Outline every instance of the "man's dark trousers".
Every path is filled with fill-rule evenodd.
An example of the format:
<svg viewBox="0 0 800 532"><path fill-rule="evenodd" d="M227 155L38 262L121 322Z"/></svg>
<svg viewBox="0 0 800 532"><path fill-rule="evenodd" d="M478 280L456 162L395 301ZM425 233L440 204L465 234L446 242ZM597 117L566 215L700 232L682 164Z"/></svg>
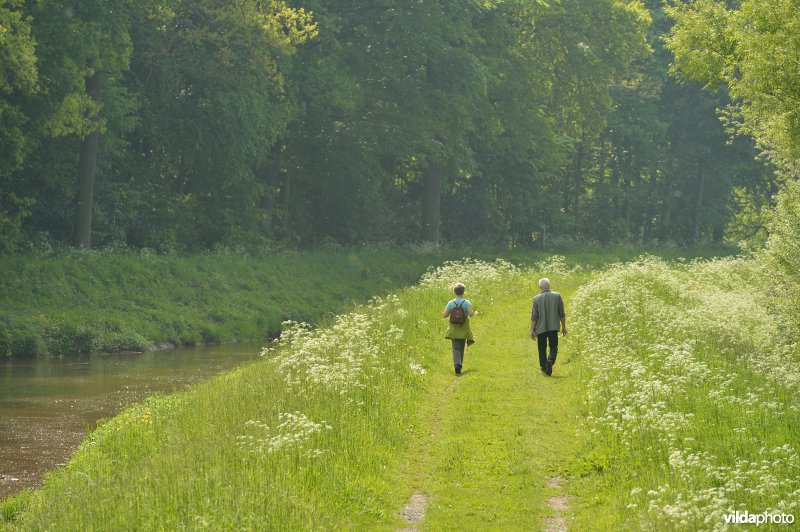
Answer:
<svg viewBox="0 0 800 532"><path fill-rule="evenodd" d="M547 356L547 345L549 339L550 351L549 359L552 365L554 365L556 360L558 348L558 331L547 331L537 335L539 357L541 370L545 370L548 357Z"/></svg>

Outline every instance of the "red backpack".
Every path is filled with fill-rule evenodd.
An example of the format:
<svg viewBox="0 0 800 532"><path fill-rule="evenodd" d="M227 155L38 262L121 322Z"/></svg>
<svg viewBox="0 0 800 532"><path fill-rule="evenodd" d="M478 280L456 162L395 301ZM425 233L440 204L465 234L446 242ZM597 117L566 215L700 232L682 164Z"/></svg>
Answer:
<svg viewBox="0 0 800 532"><path fill-rule="evenodd" d="M463 309L464 301L460 305L456 303L449 316L449 322L453 324L464 324L466 321L466 312L464 308Z"/></svg>

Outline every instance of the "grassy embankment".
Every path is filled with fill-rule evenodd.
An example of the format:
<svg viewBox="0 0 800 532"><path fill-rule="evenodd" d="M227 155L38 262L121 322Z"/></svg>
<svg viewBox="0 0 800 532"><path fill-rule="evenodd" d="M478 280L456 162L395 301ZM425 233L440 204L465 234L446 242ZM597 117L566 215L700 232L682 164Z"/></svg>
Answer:
<svg viewBox="0 0 800 532"><path fill-rule="evenodd" d="M373 296L414 283L427 268L464 255L463 251L453 248L430 249L410 247L397 249L347 250L335 252L286 252L256 257L221 255L201 255L184 257L100 252L78 252L58 256L38 255L0 258L0 355L33 356L96 352L140 351L163 344L189 345L260 338L279 331L282 320L292 319L319 323ZM631 259L641 252L635 248L618 247L611 250L572 250L571 259L590 262ZM518 262L533 262L547 255L542 252L524 250L501 254ZM491 250L469 250L472 257L493 259L498 254ZM676 250L661 250L666 256L675 255ZM709 252L698 248L699 255Z"/></svg>
<svg viewBox="0 0 800 532"><path fill-rule="evenodd" d="M279 331L281 322L288 318L318 322L370 297L417 281L426 268L452 256L453 250L427 251L412 248L404 250L333 252L287 252L258 258L225 255L179 257L136 254L124 255L100 252L78 253L62 257L32 256L0 258L0 355L33 356L96 352L140 351L163 344L183 345L260 338Z"/></svg>

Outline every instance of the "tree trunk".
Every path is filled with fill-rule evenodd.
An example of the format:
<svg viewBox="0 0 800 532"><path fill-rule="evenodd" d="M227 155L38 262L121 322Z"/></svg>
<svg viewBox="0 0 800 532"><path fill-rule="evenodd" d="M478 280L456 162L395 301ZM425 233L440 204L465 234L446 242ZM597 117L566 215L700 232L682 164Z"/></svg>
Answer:
<svg viewBox="0 0 800 532"><path fill-rule="evenodd" d="M574 170L574 185L572 207L573 218L576 224L576 232L578 229L578 221L580 205L580 201L583 185L583 172L585 149L585 135L582 135L578 149Z"/></svg>
<svg viewBox="0 0 800 532"><path fill-rule="evenodd" d="M703 167L701 163L698 163L698 176L696 198L694 212L694 218L692 238L693 243L696 244L699 242L700 234L700 221L703 202L704 184L705 176Z"/></svg>
<svg viewBox="0 0 800 532"><path fill-rule="evenodd" d="M183 197L186 192L187 181L185 177L184 167L185 157L183 153L178 153L178 163L175 172L176 182L175 180L176 187L176 191L179 196Z"/></svg>
<svg viewBox="0 0 800 532"><path fill-rule="evenodd" d="M280 149L276 147L273 151L272 155L265 166L264 173L265 189L264 194L261 199L261 208L264 212L263 231L267 236L271 236L273 227L273 222L275 206L276 190L278 186L280 173L280 162L279 155Z"/></svg>
<svg viewBox="0 0 800 532"><path fill-rule="evenodd" d="M671 220L672 200L673 196L672 183L669 177L666 177L666 190L662 201L661 220L660 239L662 243L668 241L671 236L671 227L670 229Z"/></svg>
<svg viewBox="0 0 800 532"><path fill-rule="evenodd" d="M607 182L606 177L609 155L609 150L608 143L604 134L600 139L599 165L597 175L597 187L600 188Z"/></svg>
<svg viewBox="0 0 800 532"><path fill-rule="evenodd" d="M96 130L83 139L80 149L80 153L76 193L74 202L75 206L73 241L74 246L87 249L91 248L92 217L93 201L93 189L95 180L99 142L99 130ZM101 102L101 91L102 79L99 71L95 71L86 81L86 89L89 96L96 102Z"/></svg>
<svg viewBox="0 0 800 532"><path fill-rule="evenodd" d="M625 223L626 237L630 237L632 233L631 230L632 204L631 199L627 195L624 199L624 217ZM624 178L623 183L626 190L628 189L628 180Z"/></svg>
<svg viewBox="0 0 800 532"><path fill-rule="evenodd" d="M715 225L712 229L712 241L717 244L722 243L724 238L725 230L724 226L719 225Z"/></svg>
<svg viewBox="0 0 800 532"><path fill-rule="evenodd" d="M621 194L623 209L623 215L625 223L625 227L626 239L632 235L631 228L632 206L630 181L628 177L632 166L632 151L629 149L627 153L623 154L622 158L623 160L621 170L621 186L622 194Z"/></svg>
<svg viewBox="0 0 800 532"><path fill-rule="evenodd" d="M288 234L290 226L291 214L291 172L285 172L281 187L282 205L282 227L285 233Z"/></svg>
<svg viewBox="0 0 800 532"><path fill-rule="evenodd" d="M265 178L266 182L266 188L264 194L261 199L261 209L264 211L262 229L265 235L271 235L272 229L272 221L275 201L274 200L275 195L276 177L270 169L267 169Z"/></svg>
<svg viewBox="0 0 800 532"><path fill-rule="evenodd" d="M622 156L620 153L614 154L614 148L612 145L612 158L610 163L611 169L611 175L610 179L611 189L610 195L612 196L612 209L615 217L621 216L621 202L620 198L621 194L620 192L621 188L621 177L620 160Z"/></svg>
<svg viewBox="0 0 800 532"><path fill-rule="evenodd" d="M656 205L657 189L657 178L658 172L656 168L651 166L649 169L649 177L648 190L649 198L646 218L643 223L644 229L644 236L645 240L653 238L656 231L654 221L656 215L657 203Z"/></svg>
<svg viewBox="0 0 800 532"><path fill-rule="evenodd" d="M441 202L441 192L443 177L443 166L439 163L431 163L424 174L423 193L422 218L422 226L421 237L424 242L439 243L439 233Z"/></svg>
<svg viewBox="0 0 800 532"><path fill-rule="evenodd" d="M568 214L570 211L569 199L570 197L570 183L571 169L567 168L564 175L562 186L562 208L563 212Z"/></svg>

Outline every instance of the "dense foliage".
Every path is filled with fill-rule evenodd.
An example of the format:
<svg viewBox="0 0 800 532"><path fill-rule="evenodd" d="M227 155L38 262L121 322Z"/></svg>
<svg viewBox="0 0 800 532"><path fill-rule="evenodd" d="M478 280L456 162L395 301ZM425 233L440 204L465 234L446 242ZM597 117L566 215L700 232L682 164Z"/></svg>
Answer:
<svg viewBox="0 0 800 532"><path fill-rule="evenodd" d="M784 314L789 325L785 330L797 339L800 311L800 187L797 182L800 150L800 73L795 66L800 55L800 13L795 2L783 0L748 0L732 3L698 0L690 3L676 5L667 11L677 22L669 38L669 46L675 55L675 66L682 75L701 82L710 90L727 90L732 98L724 113L729 128L735 132L751 136L781 171L785 186L775 198L776 209L768 215L769 240L763 256L771 267L768 273L773 282L783 284L774 291L780 304L789 307Z"/></svg>
<svg viewBox="0 0 800 532"><path fill-rule="evenodd" d="M82 0L73 2L4 0L0 5L0 253L67 244L83 247L123 245L169 251L206 249L221 245L252 248L337 243L479 240L516 244L559 237L612 241L693 241L743 237L760 218L751 216L770 196L770 172L753 160L754 148L743 141L729 145L714 110L725 102L669 78L661 37L670 27L659 2L634 0L499 1L447 0L354 2L307 0L246 0L233 5L205 0Z"/></svg>

